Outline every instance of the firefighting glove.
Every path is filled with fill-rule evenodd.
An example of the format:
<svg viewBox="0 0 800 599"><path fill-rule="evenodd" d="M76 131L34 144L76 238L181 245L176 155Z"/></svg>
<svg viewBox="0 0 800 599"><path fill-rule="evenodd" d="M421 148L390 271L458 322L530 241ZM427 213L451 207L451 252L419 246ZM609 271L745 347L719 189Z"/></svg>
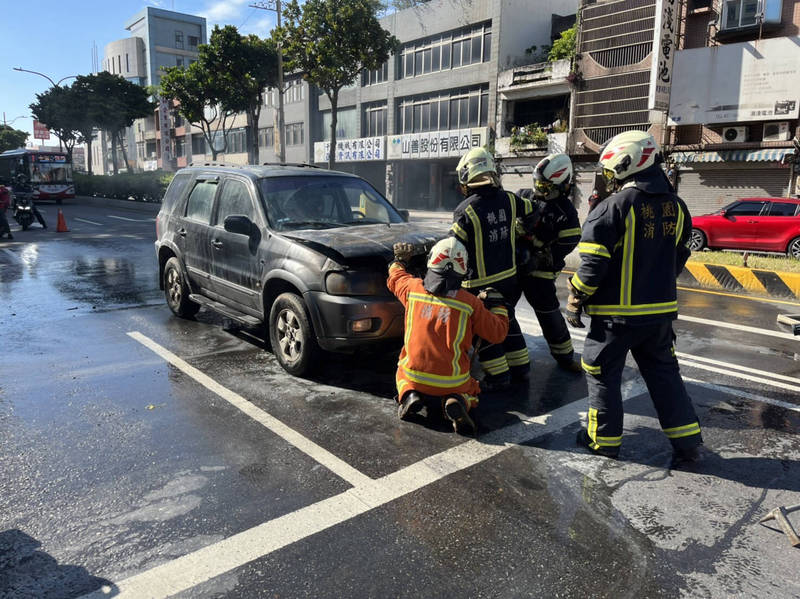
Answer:
<svg viewBox="0 0 800 599"><path fill-rule="evenodd" d="M393 245L394 259L398 262L405 266L407 266L411 258L415 254L415 249L413 244L405 242L398 242Z"/></svg>
<svg viewBox="0 0 800 599"><path fill-rule="evenodd" d="M589 297L575 288L570 281L568 284L569 294L565 311L566 320L569 325L578 328L585 328L585 326L581 320L581 313L584 301Z"/></svg>
<svg viewBox="0 0 800 599"><path fill-rule="evenodd" d="M491 310L492 308L505 305L505 297L498 291L490 286L481 290L477 296L484 304L486 308Z"/></svg>

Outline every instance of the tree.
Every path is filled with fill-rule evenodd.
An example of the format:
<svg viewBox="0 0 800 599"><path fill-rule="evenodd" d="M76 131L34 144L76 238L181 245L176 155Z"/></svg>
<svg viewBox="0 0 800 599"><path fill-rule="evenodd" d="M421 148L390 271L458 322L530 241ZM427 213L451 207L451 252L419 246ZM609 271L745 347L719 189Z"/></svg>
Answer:
<svg viewBox="0 0 800 599"><path fill-rule="evenodd" d="M161 77L160 92L161 96L179 102L177 110L188 122L201 128L205 139L215 161L219 153L227 150L227 134L233 123L234 112L223 108L220 103L221 85L203 65L200 59L186 67L165 67L165 75ZM222 131L223 145L220 150L216 145L216 136Z"/></svg>
<svg viewBox="0 0 800 599"><path fill-rule="evenodd" d="M577 24L566 30L561 32L559 39L555 40L549 52L547 57L550 62L563 59L573 59L576 52L576 42Z"/></svg>
<svg viewBox="0 0 800 599"><path fill-rule="evenodd" d="M8 125L0 124L0 153L9 150L20 148L24 146L29 135L27 132L15 129Z"/></svg>
<svg viewBox="0 0 800 599"><path fill-rule="evenodd" d="M382 12L398 11L416 6L420 4L428 3L431 0L386 0L380 3Z"/></svg>
<svg viewBox="0 0 800 599"><path fill-rule="evenodd" d="M399 48L399 40L381 27L376 15L381 6L379 0L307 0L301 7L296 0L290 0L283 12L285 20L284 26L276 33L282 40L287 69L302 73L305 79L319 87L329 99L331 104L331 149L327 166L332 169L335 163L335 153L338 98L340 90L353 82L362 71L377 69Z"/></svg>
<svg viewBox="0 0 800 599"><path fill-rule="evenodd" d="M77 140L76 125L83 116L83 107L78 101L71 87L55 86L40 94L36 94L37 101L30 105L30 110L36 119L47 126L49 130L53 131L63 145L69 161L72 161L73 148Z"/></svg>
<svg viewBox="0 0 800 599"><path fill-rule="evenodd" d="M248 163L255 164L259 163L258 128L258 121L263 103L263 94L266 87L277 87L278 76L276 43L272 40L264 40L253 34L246 36L241 35L234 26L228 25L224 27L215 26L208 44L200 46L198 62L206 73L209 83L217 96L223 110L234 112L244 112L247 116L247 127Z"/></svg>
<svg viewBox="0 0 800 599"><path fill-rule="evenodd" d="M133 124L134 120L152 115L155 106L150 100L146 89L119 76L104 71L94 75L79 76L73 86L79 85L83 93L92 99L87 108L87 118L98 128L111 132L112 150L112 161L114 173L118 174L116 147L119 142L126 167L128 160L125 148L121 141L122 131Z"/></svg>

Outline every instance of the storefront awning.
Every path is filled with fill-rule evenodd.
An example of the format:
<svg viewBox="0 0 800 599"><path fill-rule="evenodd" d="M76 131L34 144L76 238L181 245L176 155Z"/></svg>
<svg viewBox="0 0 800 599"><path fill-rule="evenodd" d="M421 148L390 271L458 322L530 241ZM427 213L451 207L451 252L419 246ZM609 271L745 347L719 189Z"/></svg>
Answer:
<svg viewBox="0 0 800 599"><path fill-rule="evenodd" d="M677 163L705 163L738 162L777 162L781 160L785 154L792 151L790 148L779 148L777 149L750 150L711 151L705 152L675 152L670 155L670 161Z"/></svg>

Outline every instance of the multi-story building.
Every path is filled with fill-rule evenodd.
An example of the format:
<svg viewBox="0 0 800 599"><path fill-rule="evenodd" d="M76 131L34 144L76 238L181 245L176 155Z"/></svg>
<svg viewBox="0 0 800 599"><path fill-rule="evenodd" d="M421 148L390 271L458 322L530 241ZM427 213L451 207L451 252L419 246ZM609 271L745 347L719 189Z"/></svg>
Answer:
<svg viewBox="0 0 800 599"><path fill-rule="evenodd" d="M102 64L103 70L120 75L132 82L144 86L159 86L163 67L186 66L197 59L199 45L206 43L206 22L204 18L148 6L124 24L132 36L106 44ZM161 101L151 117L137 120L124 137L129 164L122 167L131 170L173 169L191 162L192 137L191 128L174 116L173 107L167 101ZM102 131L92 148L95 173L110 173L110 142Z"/></svg>
<svg viewBox="0 0 800 599"><path fill-rule="evenodd" d="M676 165L678 191L696 215L714 211L734 200L746 197L783 196L798 190L793 170L781 160L792 146L791 140L797 133L800 95L800 0L689 0L685 6L682 49L676 54L669 115L673 126L671 159Z"/></svg>
<svg viewBox="0 0 800 599"><path fill-rule="evenodd" d="M336 168L357 173L367 179L401 208L452 209L460 200L454 171L459 158L472 147L494 144L497 121L497 81L499 72L530 61L525 49L549 44L551 39L551 16L575 14L576 0L540 0L534 4L529 0L477 0L461 3L450 0L435 0L389 15L381 20L382 26L402 41L400 51L377 70L366 73L350 87L341 91L338 102L337 123ZM314 140L313 162L325 164L329 150L331 114L329 99L312 89L310 93L308 129Z"/></svg>

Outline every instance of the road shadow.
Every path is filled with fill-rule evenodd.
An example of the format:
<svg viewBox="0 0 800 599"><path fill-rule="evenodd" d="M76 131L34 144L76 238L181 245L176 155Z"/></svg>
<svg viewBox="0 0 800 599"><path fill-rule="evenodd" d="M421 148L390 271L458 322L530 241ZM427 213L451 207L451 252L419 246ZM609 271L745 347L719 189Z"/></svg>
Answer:
<svg viewBox="0 0 800 599"><path fill-rule="evenodd" d="M93 576L82 566L59 564L57 560L40 549L42 543L17 528L0 532L0 597L46 597L50 599L67 599L76 598L104 587L109 588L108 597L117 594L118 590L114 584L105 579Z"/></svg>

